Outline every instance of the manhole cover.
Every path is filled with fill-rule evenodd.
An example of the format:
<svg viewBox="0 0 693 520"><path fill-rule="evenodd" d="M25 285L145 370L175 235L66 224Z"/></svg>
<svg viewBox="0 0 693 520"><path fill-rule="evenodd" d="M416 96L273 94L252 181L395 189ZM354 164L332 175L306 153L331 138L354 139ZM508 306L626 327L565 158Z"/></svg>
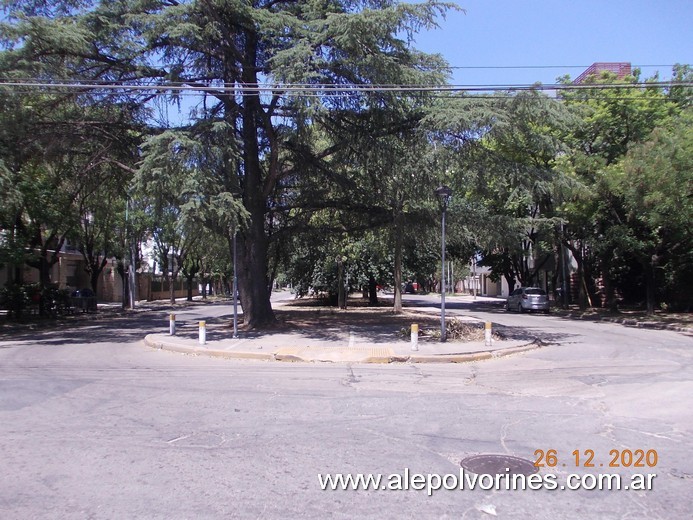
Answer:
<svg viewBox="0 0 693 520"><path fill-rule="evenodd" d="M533 462L529 460L507 455L490 454L478 455L468 457L460 461L460 466L469 472L479 474L504 475L506 474L510 475L517 474L529 475L538 472L538 468L534 466Z"/></svg>

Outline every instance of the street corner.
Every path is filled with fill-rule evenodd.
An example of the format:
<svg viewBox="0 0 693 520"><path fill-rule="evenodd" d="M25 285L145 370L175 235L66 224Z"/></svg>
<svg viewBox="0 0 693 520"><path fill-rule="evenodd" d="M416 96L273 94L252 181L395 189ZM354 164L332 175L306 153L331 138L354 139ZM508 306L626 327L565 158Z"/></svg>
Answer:
<svg viewBox="0 0 693 520"><path fill-rule="evenodd" d="M420 351L405 351L405 344L395 344L349 347L297 344L289 344L260 351L256 348L248 348L243 341L238 342L222 341L201 345L193 338L186 338L161 334L150 334L144 337L144 344L149 348L191 355L221 358L285 362L290 363L340 363L373 364L436 363L441 364L479 362L531 351L549 345L537 340L530 343L511 342L506 346L492 350L473 350L462 351L462 349L471 349L469 345L460 344L456 350L451 343L447 343L448 352Z"/></svg>

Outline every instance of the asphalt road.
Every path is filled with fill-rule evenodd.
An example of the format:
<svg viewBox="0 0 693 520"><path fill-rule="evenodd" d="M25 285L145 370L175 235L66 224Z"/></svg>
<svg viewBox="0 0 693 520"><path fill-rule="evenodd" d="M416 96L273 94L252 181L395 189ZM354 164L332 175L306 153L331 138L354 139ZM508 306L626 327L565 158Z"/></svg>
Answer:
<svg viewBox="0 0 693 520"><path fill-rule="evenodd" d="M564 519L688 518L693 504L693 361L693 339L679 333L628 328L620 325L567 320L552 316L504 314L486 306L457 308L449 301L450 312L495 316L494 321L552 337L553 345L522 355L465 365L319 365L225 360L186 356L144 348L141 337L166 322L164 311L104 322L93 321L77 329L26 333L0 341L0 518L192 518L453 518ZM507 454L532 460L555 449L555 466L541 468L540 475L554 474L561 485L572 474L619 473L626 482L634 473L655 474L652 490L437 490L430 497L425 490L322 491L317 474L356 473L458 475L460 459L476 454ZM608 467L614 457L628 452L658 454L654 467ZM594 468L584 466L592 451Z"/></svg>

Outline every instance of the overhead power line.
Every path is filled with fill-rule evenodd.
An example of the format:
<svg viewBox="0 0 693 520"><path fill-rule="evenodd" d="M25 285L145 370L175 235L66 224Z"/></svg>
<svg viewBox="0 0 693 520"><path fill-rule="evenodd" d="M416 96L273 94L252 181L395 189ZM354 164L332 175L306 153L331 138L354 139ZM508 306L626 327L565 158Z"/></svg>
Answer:
<svg viewBox="0 0 693 520"><path fill-rule="evenodd" d="M450 66L449 69L463 69L482 70L486 69L499 70L528 69L588 69L591 65L514 65L482 66ZM641 68L664 67L673 68L675 64L633 64L632 68Z"/></svg>
<svg viewBox="0 0 693 520"><path fill-rule="evenodd" d="M520 91L610 90L621 90L682 87L693 87L693 82L677 81L634 83L584 84L539 84L455 85L393 85L389 84L377 85L345 84L304 84L298 83L276 84L193 85L181 83L150 84L106 82L54 82L27 80L17 81L0 80L0 86L19 88L59 89L80 90L149 91L154 93L177 92L186 92L220 94L263 94L282 93L324 95L343 95L359 93L393 92L410 93L420 93L429 92L434 93Z"/></svg>

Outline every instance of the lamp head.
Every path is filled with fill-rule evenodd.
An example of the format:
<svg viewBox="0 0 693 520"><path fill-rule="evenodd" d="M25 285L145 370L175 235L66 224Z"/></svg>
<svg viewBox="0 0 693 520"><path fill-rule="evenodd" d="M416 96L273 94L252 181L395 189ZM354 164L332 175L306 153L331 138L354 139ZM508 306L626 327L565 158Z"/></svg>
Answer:
<svg viewBox="0 0 693 520"><path fill-rule="evenodd" d="M447 186L443 185L434 190L439 200L442 209L445 210L447 207L450 199L452 195L452 190Z"/></svg>

